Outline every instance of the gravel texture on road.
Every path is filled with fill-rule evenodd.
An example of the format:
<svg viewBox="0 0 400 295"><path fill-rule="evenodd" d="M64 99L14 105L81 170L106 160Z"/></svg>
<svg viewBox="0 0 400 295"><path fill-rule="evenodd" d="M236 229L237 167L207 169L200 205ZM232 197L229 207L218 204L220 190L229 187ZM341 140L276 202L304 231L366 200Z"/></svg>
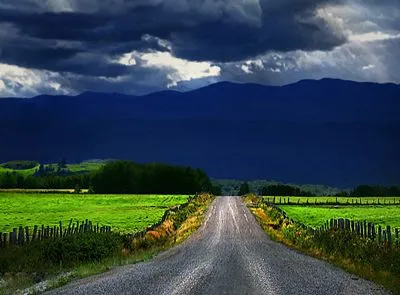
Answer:
<svg viewBox="0 0 400 295"><path fill-rule="evenodd" d="M210 207L202 227L182 244L163 253L148 262L117 268L109 272L77 281L58 289L53 290L45 294L79 295L84 294L180 294L274 294L278 295L301 294L327 294L331 295L338 294L388 294L382 288L371 282L359 278L323 261L304 255L281 244L271 241L261 228L251 213L239 197L218 197Z"/></svg>

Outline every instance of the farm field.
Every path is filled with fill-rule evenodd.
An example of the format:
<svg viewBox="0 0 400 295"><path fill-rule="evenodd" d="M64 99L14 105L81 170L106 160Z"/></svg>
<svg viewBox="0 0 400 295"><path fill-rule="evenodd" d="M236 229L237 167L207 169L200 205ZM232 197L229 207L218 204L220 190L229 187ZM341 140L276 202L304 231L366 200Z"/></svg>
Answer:
<svg viewBox="0 0 400 295"><path fill-rule="evenodd" d="M329 203L334 204L338 203L339 204L379 204L395 204L400 204L400 197L363 197L359 198L351 197L332 197L334 196L327 197L323 196L319 197L297 197L293 196L289 197L279 197L263 196L264 200L271 202L275 199L275 204L285 203L289 200L291 204L307 204L307 199L309 204Z"/></svg>
<svg viewBox="0 0 400 295"><path fill-rule="evenodd" d="M28 176L32 175L36 172L39 167L40 166L36 166L32 168L26 169L11 169L4 166L0 165L0 174L7 173L13 173L15 172L20 174L25 177Z"/></svg>
<svg viewBox="0 0 400 295"><path fill-rule="evenodd" d="M384 226L388 225L400 228L400 206L392 206L376 205L364 206L340 206L336 207L328 206L307 206L285 205L280 205L279 207L286 212L289 217L304 224L315 227L321 226L326 220L333 218L346 218L352 220L357 220L359 221L366 220L375 224Z"/></svg>
<svg viewBox="0 0 400 295"><path fill-rule="evenodd" d="M189 197L182 195L177 196L169 195L101 195L61 194L9 193L0 193L0 232L9 232L14 228L20 226L28 226L31 228L35 225L58 225L59 221L62 221L64 225L68 224L71 218L75 221L81 221L88 219L100 225L108 225L112 227L113 231L127 232L132 233L143 229L148 226L158 222L168 208L185 203Z"/></svg>
<svg viewBox="0 0 400 295"><path fill-rule="evenodd" d="M39 168L39 163L32 162L29 161L13 161L9 162L0 164L0 174L9 172L10 174L15 172L22 175L26 177L27 176L34 175ZM70 173L86 173L98 170L99 169L106 164L108 160L89 160L80 163L72 164L67 164L66 167ZM58 164L45 164L44 166L47 168L51 167L55 168ZM32 165L27 167L23 167L24 163L26 165L27 162ZM22 168L16 168L20 164ZM15 168L9 168L13 166Z"/></svg>
<svg viewBox="0 0 400 295"><path fill-rule="evenodd" d="M108 160L88 160L90 161L85 161L78 164L67 164L67 169L73 173L82 173L95 171L99 169L106 164Z"/></svg>

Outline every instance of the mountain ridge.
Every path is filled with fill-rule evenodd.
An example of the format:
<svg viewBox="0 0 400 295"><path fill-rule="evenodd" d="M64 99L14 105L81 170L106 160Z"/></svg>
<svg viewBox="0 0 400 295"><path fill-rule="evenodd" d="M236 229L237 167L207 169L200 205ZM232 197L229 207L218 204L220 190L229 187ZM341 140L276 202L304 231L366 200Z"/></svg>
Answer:
<svg viewBox="0 0 400 295"><path fill-rule="evenodd" d="M203 89L220 85L229 85L229 84L241 86L255 86L269 88L280 88L287 87L293 85L312 82L323 82L327 81L332 82L346 82L354 84L375 85L384 85L391 86L400 87L400 85L392 82L381 82L359 81L349 80L334 78L323 78L319 79L305 79L299 80L295 82L282 85L271 85L248 82L241 83L239 82L225 81L221 81L214 83L201 87L194 89L183 91L171 89L162 90L139 95L133 94L127 94L120 92L101 92L88 90L74 95L59 94L61 95L53 94L41 94L30 97L0 97L0 101L3 99L33 99L37 97L45 96L54 97L81 97L87 94L108 95L115 95L129 97L143 97L152 96L158 94L162 94L170 92L173 93L188 93Z"/></svg>
<svg viewBox="0 0 400 295"><path fill-rule="evenodd" d="M38 160L44 162L58 161L63 158L76 162L92 158L116 158L134 160L138 162L162 162L192 166L204 169L211 177L245 179L279 179L285 182L326 184L341 187L349 187L364 183L390 185L400 184L400 137L400 86L392 84L362 83L342 80L324 79L320 80L307 80L281 87L247 83L243 84L227 82L218 83L187 92L163 91L141 96L88 92L75 96L59 96L59 100L48 96L25 99L0 100L0 136L7 144L0 145L0 162L18 159Z"/></svg>

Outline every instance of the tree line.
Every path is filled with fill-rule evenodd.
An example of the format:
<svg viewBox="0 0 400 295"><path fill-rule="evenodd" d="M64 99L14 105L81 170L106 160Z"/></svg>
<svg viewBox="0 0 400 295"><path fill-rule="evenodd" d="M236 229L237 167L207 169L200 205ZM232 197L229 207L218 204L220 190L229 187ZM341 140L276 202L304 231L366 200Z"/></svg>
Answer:
<svg viewBox="0 0 400 295"><path fill-rule="evenodd" d="M257 192L252 192L249 185L247 182L243 182L239 188L238 195L244 195L250 193L256 193L263 196L316 196L309 191L300 189L300 188L292 185L280 184L266 185L262 187L262 189ZM395 186L386 187L384 186L360 185L349 191L343 191L336 194L336 196L351 197L370 197L368 196L387 197L400 196L400 188Z"/></svg>
<svg viewBox="0 0 400 295"><path fill-rule="evenodd" d="M127 161L115 161L107 164L94 174L92 181L93 190L97 193L121 193L144 194L150 193L161 194L192 194L203 191L212 191L212 186L209 178L201 169L194 169L189 167L173 166L155 163L142 165Z"/></svg>
<svg viewBox="0 0 400 295"><path fill-rule="evenodd" d="M395 186L387 187L383 186L363 185L359 185L349 193L350 198L351 197L358 197L377 196L381 197L392 196L400 196L400 188Z"/></svg>
<svg viewBox="0 0 400 295"><path fill-rule="evenodd" d="M127 193L134 194L138 193L145 194L149 193L160 194L191 194L204 191L218 193L217 187L212 185L208 176L201 170L188 167L174 166L159 164L138 164L128 161L116 161L106 164L97 171L84 174L61 175L44 173L35 173L35 175L24 176L16 172L7 172L0 175L0 188L10 189L11 188L34 189L72 189L89 188L91 192L100 193Z"/></svg>
<svg viewBox="0 0 400 295"><path fill-rule="evenodd" d="M183 193L210 192L216 195L223 195L224 186L219 183L212 184L208 176L201 170L188 167L176 166L155 163L151 164L139 164L128 161L119 161L109 162L97 171L83 174L73 174L66 170L66 163L63 159L55 167L40 165L38 171L32 175L26 176L17 172L10 172L0 173L0 188L43 189L74 189L89 188L90 192L103 193L157 193L161 194L170 193ZM315 194L298 186L286 184L267 184L253 192L248 182L242 182L236 191L231 194L243 195L251 192L266 196L314 196ZM359 185L353 189L337 193L336 196L356 197L373 196L381 197L390 196L400 196L400 188L393 186L389 187L368 185ZM19 161L12 164L20 166Z"/></svg>
<svg viewBox="0 0 400 295"><path fill-rule="evenodd" d="M26 189L73 189L77 187L82 188L87 188L91 186L91 181L93 176L90 174L56 175L51 175L37 176L33 175L25 176L16 172L7 172L0 174L0 188L7 189L17 188Z"/></svg>
<svg viewBox="0 0 400 295"><path fill-rule="evenodd" d="M263 196L312 196L314 195L310 192L301 190L300 188L291 185L279 184L272 184L274 185L269 185L263 186L258 192L254 192L257 193ZM244 181L240 186L238 193L238 195L244 195L252 192L248 183Z"/></svg>

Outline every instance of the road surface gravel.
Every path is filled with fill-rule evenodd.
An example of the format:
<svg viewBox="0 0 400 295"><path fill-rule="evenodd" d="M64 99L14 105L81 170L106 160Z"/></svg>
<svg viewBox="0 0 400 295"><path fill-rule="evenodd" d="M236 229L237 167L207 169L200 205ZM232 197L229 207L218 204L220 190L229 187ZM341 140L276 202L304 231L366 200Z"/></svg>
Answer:
<svg viewBox="0 0 400 295"><path fill-rule="evenodd" d="M77 281L58 289L53 290L45 294L75 295L92 294L158 294L204 294L208 295L219 294L274 294L279 295L302 294L327 294L331 295L338 294L352 295L357 294L388 294L383 289L375 284L352 275L326 262L304 255L271 240L263 231L251 213L239 197L218 197L210 207L202 227L182 244L159 255L150 261L117 268L109 272Z"/></svg>

